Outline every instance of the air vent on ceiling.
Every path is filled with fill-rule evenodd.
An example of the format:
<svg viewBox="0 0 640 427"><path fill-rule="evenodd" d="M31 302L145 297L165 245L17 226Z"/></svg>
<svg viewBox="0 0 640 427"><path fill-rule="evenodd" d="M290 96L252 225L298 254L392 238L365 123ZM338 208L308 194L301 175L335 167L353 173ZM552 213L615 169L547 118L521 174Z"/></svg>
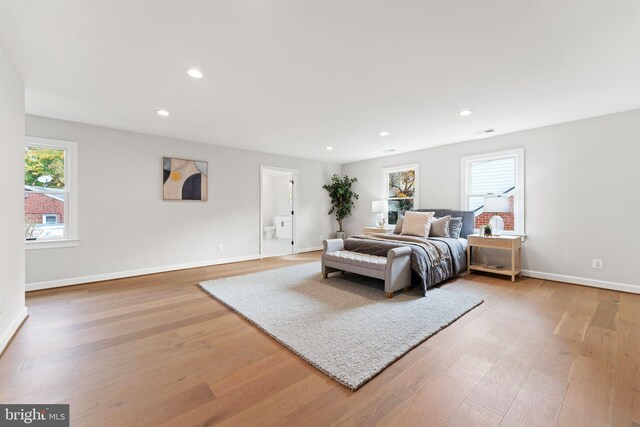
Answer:
<svg viewBox="0 0 640 427"><path fill-rule="evenodd" d="M495 129L491 128L490 129L480 130L475 132L475 134L480 135L484 135L488 134L495 133Z"/></svg>

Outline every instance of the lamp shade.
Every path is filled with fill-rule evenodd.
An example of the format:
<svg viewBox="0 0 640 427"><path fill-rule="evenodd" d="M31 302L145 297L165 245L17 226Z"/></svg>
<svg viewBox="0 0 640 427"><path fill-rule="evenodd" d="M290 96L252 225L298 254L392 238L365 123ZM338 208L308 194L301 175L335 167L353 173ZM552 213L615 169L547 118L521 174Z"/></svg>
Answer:
<svg viewBox="0 0 640 427"><path fill-rule="evenodd" d="M487 212L502 213L507 212L511 212L511 207L510 202L508 197L495 196L491 196L484 199L484 211Z"/></svg>
<svg viewBox="0 0 640 427"><path fill-rule="evenodd" d="M387 211L387 202L385 201L372 201L371 209L372 213L379 213Z"/></svg>

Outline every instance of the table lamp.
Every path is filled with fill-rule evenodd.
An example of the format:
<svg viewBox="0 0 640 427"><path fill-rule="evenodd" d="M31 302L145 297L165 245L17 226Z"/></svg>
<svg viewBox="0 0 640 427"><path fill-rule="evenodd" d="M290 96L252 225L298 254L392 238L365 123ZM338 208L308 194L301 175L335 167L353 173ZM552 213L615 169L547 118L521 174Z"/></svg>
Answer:
<svg viewBox="0 0 640 427"><path fill-rule="evenodd" d="M509 197L499 196L489 196L484 198L484 212L497 214L498 213L506 213L512 211ZM494 215L490 220L490 224L494 235L498 235L504 231L504 220L498 215Z"/></svg>
<svg viewBox="0 0 640 427"><path fill-rule="evenodd" d="M384 200L380 201L372 201L371 209L372 213L377 213L376 220L376 225L379 227L383 227L386 222L386 218L384 214L387 210L387 201Z"/></svg>

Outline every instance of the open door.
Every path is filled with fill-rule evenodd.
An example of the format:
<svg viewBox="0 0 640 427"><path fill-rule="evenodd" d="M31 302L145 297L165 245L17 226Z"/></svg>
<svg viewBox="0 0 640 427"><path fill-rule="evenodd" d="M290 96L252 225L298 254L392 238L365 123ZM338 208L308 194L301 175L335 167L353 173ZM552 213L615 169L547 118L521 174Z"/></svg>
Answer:
<svg viewBox="0 0 640 427"><path fill-rule="evenodd" d="M261 195L260 212L260 253L262 258L267 257L287 255L295 253L296 219L296 184L297 170L265 166L261 166L260 191Z"/></svg>

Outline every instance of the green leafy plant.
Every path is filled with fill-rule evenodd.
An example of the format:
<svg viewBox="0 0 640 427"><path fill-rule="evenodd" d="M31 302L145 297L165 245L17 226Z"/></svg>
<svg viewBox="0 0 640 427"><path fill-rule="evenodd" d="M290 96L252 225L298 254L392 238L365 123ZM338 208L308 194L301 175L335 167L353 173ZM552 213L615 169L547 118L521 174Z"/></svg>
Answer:
<svg viewBox="0 0 640 427"><path fill-rule="evenodd" d="M359 198L359 195L352 190L352 186L357 180L357 178L349 178L346 174L342 179L339 175L334 174L331 179L331 183L323 186L324 189L327 190L331 199L332 206L328 214L335 214L335 218L339 225L339 232L343 232L343 220L351 214L352 209L355 205L354 200Z"/></svg>
<svg viewBox="0 0 640 427"><path fill-rule="evenodd" d="M492 226L489 224L487 224L483 226L483 232L484 236L491 236L492 234Z"/></svg>
<svg viewBox="0 0 640 427"><path fill-rule="evenodd" d="M64 188L64 151L59 149L53 149L37 147L25 147L25 185L54 188ZM51 177L51 181L45 185L37 179L47 175Z"/></svg>

